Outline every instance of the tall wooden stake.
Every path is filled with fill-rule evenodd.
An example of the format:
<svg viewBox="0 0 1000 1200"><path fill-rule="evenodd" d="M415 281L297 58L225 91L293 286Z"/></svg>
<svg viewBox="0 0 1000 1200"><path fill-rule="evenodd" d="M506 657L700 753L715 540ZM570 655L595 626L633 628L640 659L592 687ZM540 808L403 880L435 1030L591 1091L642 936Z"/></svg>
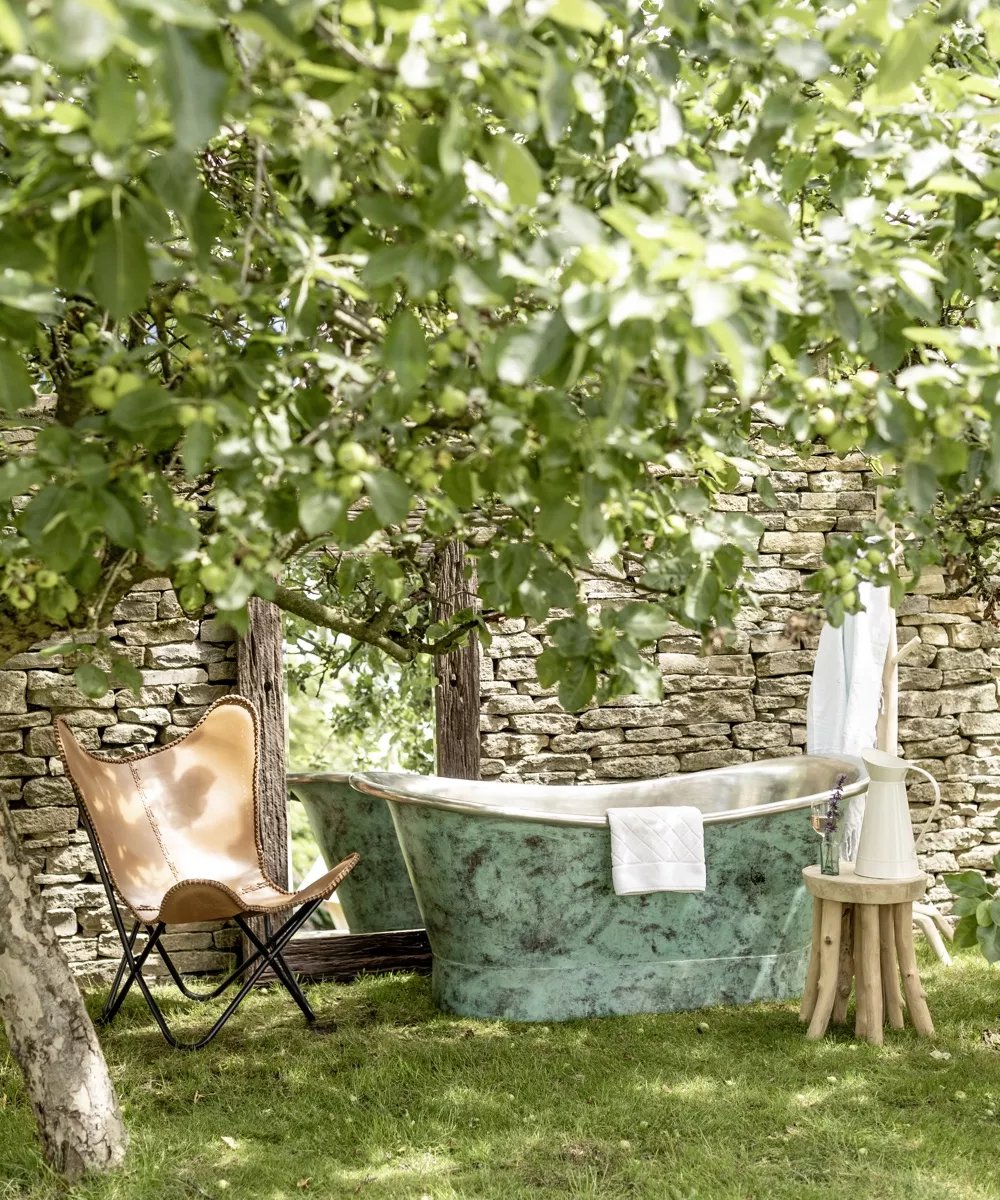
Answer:
<svg viewBox="0 0 1000 1200"><path fill-rule="evenodd" d="M435 665L437 683L435 696L436 750L437 770L440 775L457 778L476 779L480 777L479 713L480 709L479 643L473 633L467 645L437 659ZM466 558L464 543L456 542L447 546L442 555L437 584L438 588L437 617L443 621L461 610L474 607L477 588L475 573L467 577L465 573Z"/></svg>

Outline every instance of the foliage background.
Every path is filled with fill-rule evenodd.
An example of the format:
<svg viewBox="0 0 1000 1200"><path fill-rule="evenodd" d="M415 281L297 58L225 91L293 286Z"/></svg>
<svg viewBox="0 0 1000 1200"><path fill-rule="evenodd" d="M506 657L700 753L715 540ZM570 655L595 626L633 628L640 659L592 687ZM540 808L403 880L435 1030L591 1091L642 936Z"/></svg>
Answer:
<svg viewBox="0 0 1000 1200"><path fill-rule="evenodd" d="M12 453L0 472L0 496L21 498L0 558L1 650L75 623L96 630L120 590L147 574L168 573L191 609L210 599L238 624L252 592L405 662L489 621L468 611L439 624L429 592L435 548L472 533L485 612L560 618L539 671L572 709L600 693L656 692L658 680L638 653L672 619L705 633L733 622L761 527L745 514L710 512L711 494L758 470L769 448L828 440L836 451L858 448L885 467L885 517L835 549L814 583L833 620L857 608L860 579L888 582L897 594L926 561L945 561L957 582L992 596L1000 442L995 436L1000 322L996 283L1000 15L986 0L868 0L645 3L314 0L37 0L24 6L0 0L2 159L0 163L0 407L13 424L31 423L35 393L55 396L33 448ZM366 554L372 587L334 591L329 605L276 581L288 562L320 545ZM616 570L639 563L644 604L590 614L577 587L581 570ZM126 662L80 666L81 686L135 681ZM888 521L902 529L905 563L889 562Z"/></svg>

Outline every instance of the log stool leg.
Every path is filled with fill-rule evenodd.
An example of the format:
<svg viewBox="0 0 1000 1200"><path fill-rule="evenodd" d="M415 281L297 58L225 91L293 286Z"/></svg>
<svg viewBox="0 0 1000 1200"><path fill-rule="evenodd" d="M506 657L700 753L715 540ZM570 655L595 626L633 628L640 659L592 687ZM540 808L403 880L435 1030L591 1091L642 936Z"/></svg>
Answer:
<svg viewBox="0 0 1000 1200"><path fill-rule="evenodd" d="M809 1022L815 1007L818 989L820 962L821 915L822 901L814 897L813 903L811 943L810 956L799 1015L800 1021Z"/></svg>
<svg viewBox="0 0 1000 1200"><path fill-rule="evenodd" d="M891 906L879 905L879 926L883 998L886 1017L892 1029L900 1030L904 1028L904 1018L896 954L894 929Z"/></svg>
<svg viewBox="0 0 1000 1200"><path fill-rule="evenodd" d="M855 1029L855 1038L864 1038L867 1033L867 1020L868 1014L866 1005L867 993L865 986L864 937L865 931L861 918L860 905L856 905L853 952L853 960L855 979L855 1000L856 1006Z"/></svg>
<svg viewBox="0 0 1000 1200"><path fill-rule="evenodd" d="M874 904L858 904L855 911L858 928L855 936L860 933L860 952L858 958L856 1036L863 1036L872 1044L881 1045L884 1039L883 1028L883 1006L880 953L878 906Z"/></svg>
<svg viewBox="0 0 1000 1200"><path fill-rule="evenodd" d="M832 1012L837 986L842 914L843 904L837 901L823 900L822 904L820 940L820 959L819 982L816 1004L806 1036L810 1040L817 1040L824 1035Z"/></svg>
<svg viewBox="0 0 1000 1200"><path fill-rule="evenodd" d="M847 1009L853 985L854 971L854 939L853 935L854 913L853 905L845 903L842 919L838 977L835 1002L832 1014L832 1023L843 1024L846 1020Z"/></svg>
<svg viewBox="0 0 1000 1200"><path fill-rule="evenodd" d="M923 1036L934 1036L934 1027L926 1001L926 995L919 977L913 945L912 928L912 902L892 905L896 948L911 1021L917 1032Z"/></svg>

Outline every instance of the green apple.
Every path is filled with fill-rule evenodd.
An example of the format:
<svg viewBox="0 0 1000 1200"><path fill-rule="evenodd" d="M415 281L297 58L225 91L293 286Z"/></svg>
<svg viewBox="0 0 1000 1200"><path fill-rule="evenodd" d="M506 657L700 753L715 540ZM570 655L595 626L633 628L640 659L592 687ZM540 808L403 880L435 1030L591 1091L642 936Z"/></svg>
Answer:
<svg viewBox="0 0 1000 1200"><path fill-rule="evenodd" d="M356 441L348 441L343 443L337 448L336 457L337 464L346 471L353 472L363 470L372 465L373 459L365 447Z"/></svg>

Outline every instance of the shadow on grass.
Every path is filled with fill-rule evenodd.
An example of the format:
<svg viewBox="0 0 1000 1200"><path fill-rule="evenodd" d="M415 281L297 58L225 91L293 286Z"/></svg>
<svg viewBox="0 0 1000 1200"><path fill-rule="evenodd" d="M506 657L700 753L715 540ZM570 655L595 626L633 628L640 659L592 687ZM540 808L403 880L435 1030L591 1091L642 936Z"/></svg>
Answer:
<svg viewBox="0 0 1000 1200"><path fill-rule="evenodd" d="M1000 1027L996 978L979 958L966 955L949 971L927 966L928 992L940 1036L931 1044L906 1031L875 1049L840 1031L818 1043L806 1043L793 1004L535 1025L477 1021L442 1014L432 1006L428 980L401 976L372 977L350 986L320 985L309 992L325 1032L311 1032L284 992L256 993L213 1044L197 1054L174 1053L162 1041L140 999L132 996L103 1040L134 1140L126 1171L64 1192L41 1169L20 1087L8 1063L0 1077L5 1104L0 1120L0 1197L46 1200L59 1194L81 1198L268 1197L488 1198L570 1196L787 1200L860 1194L911 1200L991 1200L995 1195L994 1113L1000 1108L1000 1055L983 1037L984 1027ZM199 1006L164 994L163 1005L186 1037L212 1019L217 1003Z"/></svg>

